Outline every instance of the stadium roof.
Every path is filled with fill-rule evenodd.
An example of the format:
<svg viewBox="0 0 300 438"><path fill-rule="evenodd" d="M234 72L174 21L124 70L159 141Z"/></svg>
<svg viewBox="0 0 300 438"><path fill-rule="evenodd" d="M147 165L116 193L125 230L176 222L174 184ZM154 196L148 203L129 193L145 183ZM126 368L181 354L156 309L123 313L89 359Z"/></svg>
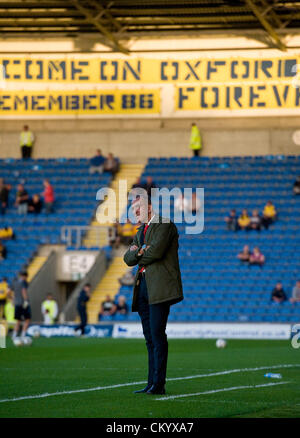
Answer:
<svg viewBox="0 0 300 438"><path fill-rule="evenodd" d="M270 0L204 0L200 1L192 0L137 0L36 0L0 0L0 36L6 37L47 35L51 34L75 37L79 35L100 33L105 42L115 51L128 52L125 46L121 43L134 36L144 35L151 32L155 32L159 34L172 33L186 34L190 32L219 31L233 31L263 30L268 34L273 44L282 50L286 49L281 38L284 33L300 29L300 1Z"/></svg>

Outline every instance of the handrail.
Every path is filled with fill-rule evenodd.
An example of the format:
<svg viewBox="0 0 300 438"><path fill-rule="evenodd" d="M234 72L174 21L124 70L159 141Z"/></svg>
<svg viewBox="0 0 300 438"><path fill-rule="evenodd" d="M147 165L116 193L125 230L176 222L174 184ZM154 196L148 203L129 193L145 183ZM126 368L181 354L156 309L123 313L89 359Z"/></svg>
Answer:
<svg viewBox="0 0 300 438"><path fill-rule="evenodd" d="M87 233L91 231L96 233L96 240L99 244L95 246L105 246L103 243L100 245L101 236L105 233L106 244L108 244L108 234L109 226L84 226L72 225L68 225L61 228L61 242L66 244L68 246L73 246L76 248L83 246L82 243L85 238Z"/></svg>

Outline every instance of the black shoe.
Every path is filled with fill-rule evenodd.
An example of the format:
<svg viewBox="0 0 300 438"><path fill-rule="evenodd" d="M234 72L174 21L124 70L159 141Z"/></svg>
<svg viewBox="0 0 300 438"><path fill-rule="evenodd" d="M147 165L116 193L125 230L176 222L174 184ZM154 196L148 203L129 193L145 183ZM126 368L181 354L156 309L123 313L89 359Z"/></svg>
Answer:
<svg viewBox="0 0 300 438"><path fill-rule="evenodd" d="M154 384L147 392L147 394L151 394L155 395L153 394L161 395L165 394L165 387L160 385L156 385Z"/></svg>
<svg viewBox="0 0 300 438"><path fill-rule="evenodd" d="M153 385L147 385L146 387L140 390L138 390L134 391L135 394L142 393L147 393L148 391L152 386Z"/></svg>

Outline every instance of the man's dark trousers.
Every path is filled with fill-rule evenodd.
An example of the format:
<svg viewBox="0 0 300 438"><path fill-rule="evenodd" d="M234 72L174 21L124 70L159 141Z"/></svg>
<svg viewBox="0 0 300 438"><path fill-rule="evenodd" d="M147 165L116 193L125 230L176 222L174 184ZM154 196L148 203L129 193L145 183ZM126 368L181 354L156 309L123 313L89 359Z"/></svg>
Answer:
<svg viewBox="0 0 300 438"><path fill-rule="evenodd" d="M168 345L166 333L165 333L170 307L169 303L161 303L149 305L148 298L147 286L144 273L139 275L140 281L138 296L138 312L142 322L143 332L145 338L148 351L148 385L154 385L165 386L168 352Z"/></svg>
<svg viewBox="0 0 300 438"><path fill-rule="evenodd" d="M81 322L79 328L81 331L81 332L83 336L85 332L85 328L87 324L87 312L85 307L83 308L78 309L79 314Z"/></svg>

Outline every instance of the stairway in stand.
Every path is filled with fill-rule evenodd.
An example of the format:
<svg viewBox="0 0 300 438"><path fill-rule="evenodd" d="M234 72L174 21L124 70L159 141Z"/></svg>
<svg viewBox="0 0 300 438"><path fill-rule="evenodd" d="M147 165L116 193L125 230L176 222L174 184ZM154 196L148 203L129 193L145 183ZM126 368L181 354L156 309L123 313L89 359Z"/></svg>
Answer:
<svg viewBox="0 0 300 438"><path fill-rule="evenodd" d="M118 279L125 273L128 268L123 261L123 257L115 257L106 272L93 292L92 296L89 302L87 307L88 313L88 322L92 324L98 322L98 315L100 308L101 304L105 299L108 294L112 299L117 294L120 286Z"/></svg>

